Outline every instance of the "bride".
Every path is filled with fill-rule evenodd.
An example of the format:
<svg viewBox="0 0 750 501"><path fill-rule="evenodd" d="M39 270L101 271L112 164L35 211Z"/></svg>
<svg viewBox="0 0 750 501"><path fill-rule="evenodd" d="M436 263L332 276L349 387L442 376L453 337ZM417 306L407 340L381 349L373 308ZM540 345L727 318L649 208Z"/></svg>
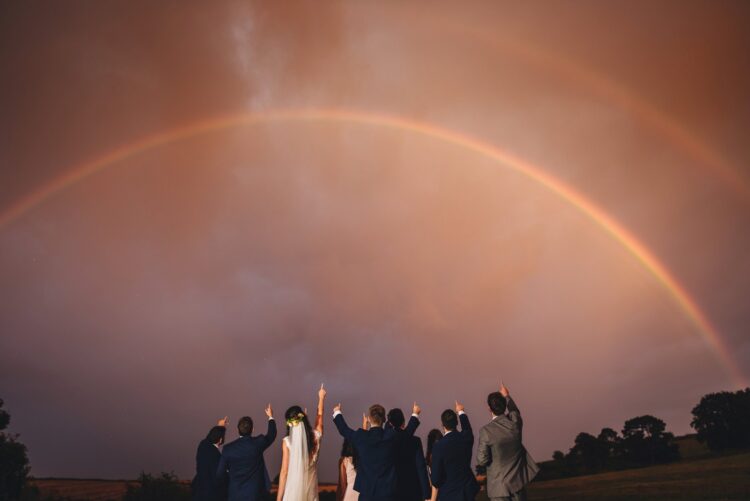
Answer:
<svg viewBox="0 0 750 501"><path fill-rule="evenodd" d="M318 403L316 420L314 430L310 425L305 411L299 406L293 406L288 409L285 414L287 429L287 435L282 442L282 462L277 497L277 501L318 501L318 491L317 463L323 431L323 423L324 403L326 392L322 384L318 393Z"/></svg>

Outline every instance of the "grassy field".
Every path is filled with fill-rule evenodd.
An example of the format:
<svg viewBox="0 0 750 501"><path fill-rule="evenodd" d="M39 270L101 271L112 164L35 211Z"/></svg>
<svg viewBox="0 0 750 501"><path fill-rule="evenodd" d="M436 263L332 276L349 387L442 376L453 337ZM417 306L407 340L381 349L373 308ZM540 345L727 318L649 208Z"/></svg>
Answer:
<svg viewBox="0 0 750 501"><path fill-rule="evenodd" d="M750 453L684 461L672 464L571 478L545 481L531 484L529 491L529 501L554 500L600 500L613 501L637 499L641 501L654 500L750 500Z"/></svg>
<svg viewBox="0 0 750 501"><path fill-rule="evenodd" d="M672 464L586 476L533 483L529 490L529 501L555 500L614 501L637 499L641 501L674 500L750 500L750 453L688 460ZM44 494L54 494L82 500L99 501L119 500L126 490L128 482L121 481L62 479L42 479L34 481ZM696 447L695 454L685 454L693 458L701 458L705 453ZM321 485L321 491L336 490L332 485ZM476 501L487 500L482 493Z"/></svg>

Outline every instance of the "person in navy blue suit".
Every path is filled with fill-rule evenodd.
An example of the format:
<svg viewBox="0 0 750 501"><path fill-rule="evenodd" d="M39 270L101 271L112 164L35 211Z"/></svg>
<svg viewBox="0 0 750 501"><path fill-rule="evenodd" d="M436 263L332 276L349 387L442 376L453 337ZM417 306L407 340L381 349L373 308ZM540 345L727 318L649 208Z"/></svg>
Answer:
<svg viewBox="0 0 750 501"><path fill-rule="evenodd" d="M334 422L341 436L351 442L357 450L359 457L354 489L359 492L359 501L397 501L396 457L398 444L401 437L412 437L419 425L418 417L421 411L420 407L415 402L413 408L413 414L404 430L399 434L392 427L388 429L383 428L385 420L385 410L383 406L377 404L370 407L367 418L370 426L370 430L360 429L355 431L349 428L341 412L341 403L334 407Z"/></svg>
<svg viewBox="0 0 750 501"><path fill-rule="evenodd" d="M226 417L218 422L217 426L212 427L207 436L199 443L196 454L196 474L191 484L192 496L193 501L222 501L226 499L226 486L224 481L218 473L218 468L221 458L220 447L224 442L228 418Z"/></svg>
<svg viewBox="0 0 750 501"><path fill-rule="evenodd" d="M433 485L437 488L437 501L473 501L479 491L479 485L471 468L472 451L474 438L470 423L462 405L456 401L455 411L448 409L442 413L441 418L445 436L435 444L432 455L431 477ZM461 425L461 430L457 430L459 418Z"/></svg>
<svg viewBox="0 0 750 501"><path fill-rule="evenodd" d="M267 495L271 487L271 483L264 460L264 452L275 440L277 431L270 403L265 410L268 420L268 430L266 435L251 436L253 431L253 420L245 415L238 423L238 430L240 438L224 446L221 461L218 468L219 475L224 476L229 475L228 501L259 501Z"/></svg>
<svg viewBox="0 0 750 501"><path fill-rule="evenodd" d="M431 497L431 486L429 481L421 438L414 436L405 436L405 419L403 411L397 407L388 412L386 428L393 428L398 436L396 450L397 501L422 501Z"/></svg>

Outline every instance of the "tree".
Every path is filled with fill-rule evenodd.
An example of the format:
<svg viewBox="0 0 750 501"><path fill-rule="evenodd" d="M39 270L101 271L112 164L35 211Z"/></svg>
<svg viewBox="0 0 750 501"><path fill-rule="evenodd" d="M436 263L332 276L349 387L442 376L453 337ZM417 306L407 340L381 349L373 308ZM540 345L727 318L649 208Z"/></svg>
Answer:
<svg viewBox="0 0 750 501"><path fill-rule="evenodd" d="M10 422L10 414L2 408L4 403L0 398L0 499L5 500L14 500L19 498L27 481L30 470L26 447L17 440L18 436L9 434L4 432Z"/></svg>
<svg viewBox="0 0 750 501"><path fill-rule="evenodd" d="M597 439L598 438L590 434L583 432L577 435L574 446L570 451L570 456L587 471L595 471L604 468L607 462L608 452L608 447Z"/></svg>
<svg viewBox="0 0 750 501"><path fill-rule="evenodd" d="M623 430L622 451L626 459L635 464L639 465L663 463L669 462L679 458L678 446L674 442L674 434L665 431L667 425L661 420L651 415L645 415L625 421Z"/></svg>
<svg viewBox="0 0 750 501"><path fill-rule="evenodd" d="M691 425L697 432L698 440L707 444L710 449L717 451L722 451L728 449L737 449L750 447L750 387L736 392L723 392L708 394L702 397L701 401L692 410L693 418Z"/></svg>

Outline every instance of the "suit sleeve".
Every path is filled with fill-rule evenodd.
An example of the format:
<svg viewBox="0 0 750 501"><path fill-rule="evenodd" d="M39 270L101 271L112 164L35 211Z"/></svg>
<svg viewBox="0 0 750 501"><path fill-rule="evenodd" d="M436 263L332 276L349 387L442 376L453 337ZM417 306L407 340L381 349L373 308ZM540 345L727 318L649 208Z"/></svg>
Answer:
<svg viewBox="0 0 750 501"><path fill-rule="evenodd" d="M509 396L507 400L508 417L513 421L519 424L519 426L522 425L521 413L519 409L512 398Z"/></svg>
<svg viewBox="0 0 750 501"><path fill-rule="evenodd" d="M473 442L474 439L473 432L469 419L466 413L459 414L459 419L461 423L461 432L462 436L464 436L467 441Z"/></svg>
<svg viewBox="0 0 750 501"><path fill-rule="evenodd" d="M353 437L355 432L348 426L342 414L337 414L335 418L334 417L334 422L340 435L344 438L349 440L353 442Z"/></svg>
<svg viewBox="0 0 750 501"><path fill-rule="evenodd" d="M264 437L264 449L267 449L274 442L277 435L277 429L275 419L268 419L268 429L267 433Z"/></svg>
<svg viewBox="0 0 750 501"><path fill-rule="evenodd" d="M421 439L417 437L415 451L416 456L415 459L420 485L422 492L422 499L431 499L431 489L430 482L428 477L426 463Z"/></svg>
<svg viewBox="0 0 750 501"><path fill-rule="evenodd" d="M409 421L405 429L406 436L413 436L420 424L420 423L419 419L413 416L411 416Z"/></svg>
<svg viewBox="0 0 750 501"><path fill-rule="evenodd" d="M215 476L217 482L223 482L227 474L228 468L228 464L223 453L219 461Z"/></svg>
<svg viewBox="0 0 750 501"><path fill-rule="evenodd" d="M443 462L442 454L439 448L433 449L431 473L431 479L432 483L435 487L439 489L443 484L445 480L445 472Z"/></svg>
<svg viewBox="0 0 750 501"><path fill-rule="evenodd" d="M487 430L483 428L484 429L480 430L477 454L477 461L480 466L486 466L490 464L492 459L491 455L491 451L489 443L489 439Z"/></svg>

